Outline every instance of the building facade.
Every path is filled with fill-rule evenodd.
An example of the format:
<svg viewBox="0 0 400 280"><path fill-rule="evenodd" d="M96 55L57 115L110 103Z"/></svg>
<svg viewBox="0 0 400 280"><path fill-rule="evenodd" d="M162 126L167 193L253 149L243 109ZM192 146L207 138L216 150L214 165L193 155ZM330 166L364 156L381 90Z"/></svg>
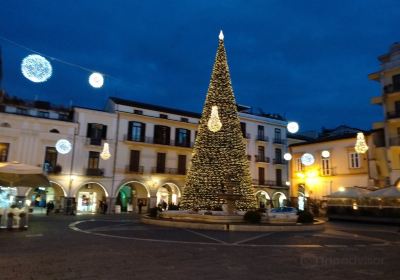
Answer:
<svg viewBox="0 0 400 280"><path fill-rule="evenodd" d="M399 185L400 173L400 43L394 43L391 47L388 53L377 57L381 64L381 68L379 71L372 73L368 76L370 80L379 82L381 86L381 95L373 98L370 103L382 106L384 117L382 121L374 123L373 126L375 132L374 141L376 148L375 155L378 172L378 179L377 184L380 186Z"/></svg>
<svg viewBox="0 0 400 280"><path fill-rule="evenodd" d="M72 207L79 212L98 212L101 204L106 201L110 211L139 211L139 204L142 211L162 203L169 205L177 205L184 190L186 172L190 166L191 157L196 135L196 130L200 115L196 113L110 97L105 111L76 107L69 109L54 106L46 102L31 102L16 98L12 98L2 94L0 113L0 161L17 161L43 167L52 184L50 188L25 189L18 187L18 196L24 197L39 208L45 206L46 201L53 200L59 212ZM248 109L239 107L243 135L247 145L249 164L254 185L254 193L257 197L259 204L278 206L283 206L288 196L287 175L288 169L282 155L287 151L286 121L278 116L252 114ZM66 139L72 144L72 150L65 155L57 152L55 145L59 139ZM103 159L102 153L105 143L109 145L110 159Z"/></svg>

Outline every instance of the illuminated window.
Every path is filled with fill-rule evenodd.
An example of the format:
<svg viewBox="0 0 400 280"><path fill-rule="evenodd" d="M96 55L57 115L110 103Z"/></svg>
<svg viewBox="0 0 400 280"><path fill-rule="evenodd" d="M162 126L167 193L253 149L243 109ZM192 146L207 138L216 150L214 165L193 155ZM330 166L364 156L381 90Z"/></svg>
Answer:
<svg viewBox="0 0 400 280"><path fill-rule="evenodd" d="M330 176L331 174L331 169L330 158L323 158L321 159L322 169L322 175L325 176Z"/></svg>
<svg viewBox="0 0 400 280"><path fill-rule="evenodd" d="M301 160L301 158L297 158L296 161L296 171L298 172L302 172L304 170L304 166Z"/></svg>
<svg viewBox="0 0 400 280"><path fill-rule="evenodd" d="M7 161L9 148L9 143L0 143L0 162L5 162Z"/></svg>

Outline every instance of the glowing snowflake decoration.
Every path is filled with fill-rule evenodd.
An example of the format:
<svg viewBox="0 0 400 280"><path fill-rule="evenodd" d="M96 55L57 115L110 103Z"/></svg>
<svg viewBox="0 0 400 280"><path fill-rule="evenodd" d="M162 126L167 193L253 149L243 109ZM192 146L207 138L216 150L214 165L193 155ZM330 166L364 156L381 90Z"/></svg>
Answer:
<svg viewBox="0 0 400 280"><path fill-rule="evenodd" d="M104 80L103 75L97 72L93 72L89 77L89 83L92 87L97 88L101 88L103 86L104 82Z"/></svg>
<svg viewBox="0 0 400 280"><path fill-rule="evenodd" d="M63 154L67 154L71 151L72 147L71 143L67 140L65 139L61 139L59 140L58 140L55 146L58 153Z"/></svg>
<svg viewBox="0 0 400 280"><path fill-rule="evenodd" d="M289 122L287 125L287 130L291 133L297 133L299 129L299 126L297 122Z"/></svg>
<svg viewBox="0 0 400 280"><path fill-rule="evenodd" d="M28 56L24 58L21 64L21 71L24 76L24 77L33 82L38 83L44 82L48 80L52 75L52 67L49 61L45 58L39 55L35 54Z"/></svg>

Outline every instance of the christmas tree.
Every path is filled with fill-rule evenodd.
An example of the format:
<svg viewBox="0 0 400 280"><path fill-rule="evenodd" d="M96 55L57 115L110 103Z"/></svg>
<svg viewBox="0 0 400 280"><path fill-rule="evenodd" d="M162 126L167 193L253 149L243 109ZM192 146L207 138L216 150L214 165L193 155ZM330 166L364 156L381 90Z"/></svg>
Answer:
<svg viewBox="0 0 400 280"><path fill-rule="evenodd" d="M233 92L227 61L222 30L219 37L219 44L207 95L199 125L192 158L192 163L188 173L181 203L182 209L208 209L219 208L225 201L224 194L231 194L235 196L235 209L244 210L256 207L246 151L246 143L242 133L235 98Z"/></svg>

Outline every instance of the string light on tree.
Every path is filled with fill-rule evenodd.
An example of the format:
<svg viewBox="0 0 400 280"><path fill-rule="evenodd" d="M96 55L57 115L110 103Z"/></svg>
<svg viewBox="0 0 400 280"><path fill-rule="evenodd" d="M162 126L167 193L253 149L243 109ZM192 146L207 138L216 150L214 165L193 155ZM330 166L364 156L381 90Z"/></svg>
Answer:
<svg viewBox="0 0 400 280"><path fill-rule="evenodd" d="M219 131L221 129L222 125L222 124L219 117L218 110L218 106L212 106L212 109L210 117L208 121L207 125L210 131L215 132Z"/></svg>
<svg viewBox="0 0 400 280"><path fill-rule="evenodd" d="M72 147L71 143L67 140L65 139L61 139L57 141L55 146L58 153L63 154L67 154L71 151Z"/></svg>
<svg viewBox="0 0 400 280"><path fill-rule="evenodd" d="M21 67L21 71L24 76L24 77L33 82L37 83L41 83L47 81L52 75L52 67L50 63L47 59L42 56L35 54L31 54L33 55L29 55L22 60Z"/></svg>
<svg viewBox="0 0 400 280"><path fill-rule="evenodd" d="M191 165L189 169L181 202L182 209L193 209L204 210L216 208L221 208L222 204L228 203L227 195L234 196L234 208L244 210L257 207L253 191L252 182L246 150L246 144L243 138L235 98L233 92L225 50L223 33L220 31L218 49L204 106L198 129Z"/></svg>
<svg viewBox="0 0 400 280"><path fill-rule="evenodd" d="M100 157L104 160L108 160L111 156L110 152L109 151L109 144L105 142L103 147L103 151L101 152Z"/></svg>
<svg viewBox="0 0 400 280"><path fill-rule="evenodd" d="M104 78L102 74L97 72L93 72L89 77L89 84L94 88L101 88L103 86L104 82Z"/></svg>
<svg viewBox="0 0 400 280"><path fill-rule="evenodd" d="M355 151L360 154L363 154L367 152L368 148L368 147L365 140L364 134L362 132L358 132L357 134L357 138L355 146Z"/></svg>
<svg viewBox="0 0 400 280"><path fill-rule="evenodd" d="M286 161L290 161L292 159L292 155L289 153L285 153L284 156L283 156Z"/></svg>
<svg viewBox="0 0 400 280"><path fill-rule="evenodd" d="M297 122L289 122L287 125L287 130L291 133L297 133L299 129L299 126Z"/></svg>

